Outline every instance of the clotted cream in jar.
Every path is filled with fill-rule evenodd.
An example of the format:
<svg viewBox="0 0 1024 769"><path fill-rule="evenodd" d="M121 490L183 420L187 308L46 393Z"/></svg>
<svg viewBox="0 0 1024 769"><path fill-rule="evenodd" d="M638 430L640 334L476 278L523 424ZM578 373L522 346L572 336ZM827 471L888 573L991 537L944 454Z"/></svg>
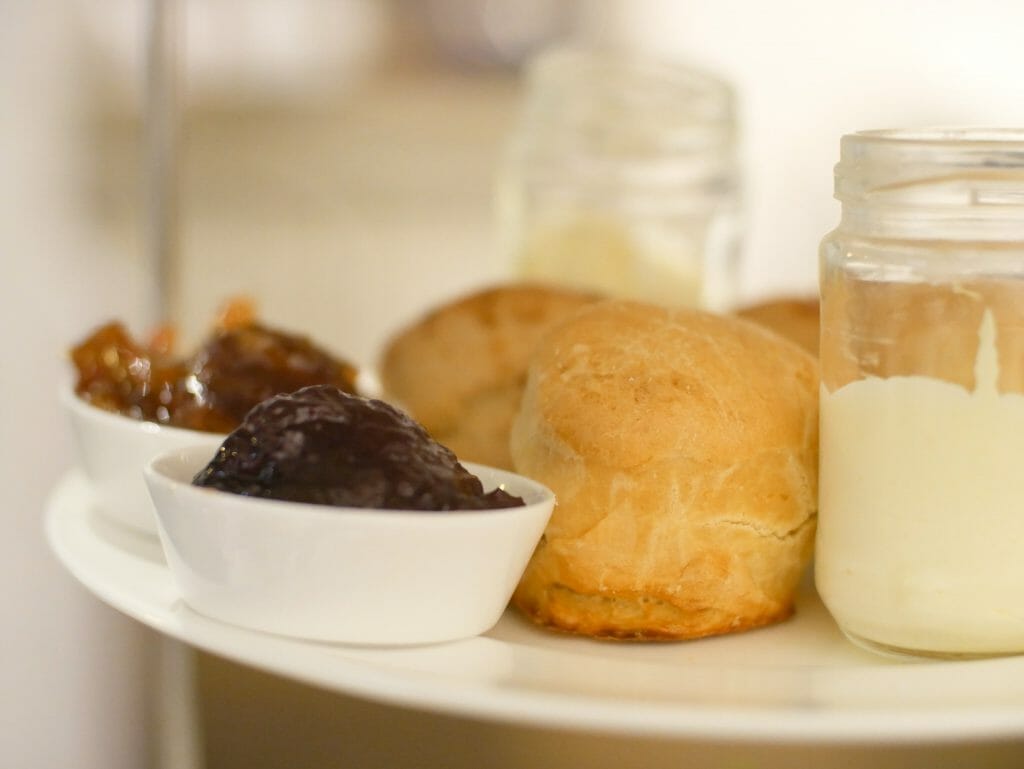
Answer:
<svg viewBox="0 0 1024 769"><path fill-rule="evenodd" d="M973 129L866 132L843 137L835 193L842 203L842 222L824 241L821 248L822 364L819 525L814 576L823 601L850 640L877 651L932 657L968 657L1024 652L1024 473L1019 469L1024 455L1024 131Z"/></svg>
<svg viewBox="0 0 1024 769"><path fill-rule="evenodd" d="M497 210L501 251L519 278L562 284L664 305L729 310L737 294L740 235L740 181L733 91L727 82L686 65L631 52L576 47L545 50L528 64L521 113L510 135L498 173Z"/></svg>

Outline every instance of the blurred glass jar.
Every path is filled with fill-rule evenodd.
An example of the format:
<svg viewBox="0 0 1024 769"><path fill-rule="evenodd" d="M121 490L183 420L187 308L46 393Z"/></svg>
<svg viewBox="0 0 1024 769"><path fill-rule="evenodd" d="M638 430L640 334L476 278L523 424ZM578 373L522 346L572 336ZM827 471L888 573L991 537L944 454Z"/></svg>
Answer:
<svg viewBox="0 0 1024 769"><path fill-rule="evenodd" d="M1024 561L1019 557L1024 538L1024 354L1024 131L966 129L866 132L843 137L835 178L836 197L842 202L841 223L821 244L822 368L819 521L815 575L820 595L842 629L856 643L880 651L939 657L980 656L1024 651Z"/></svg>
<svg viewBox="0 0 1024 769"><path fill-rule="evenodd" d="M740 182L736 146L733 93L727 84L703 73L663 62L600 50L556 49L538 55L527 67L526 90L518 124L506 148L498 179L497 206L502 253L519 277L561 283L614 295L679 306L701 306L718 310L729 308L735 300L738 278Z"/></svg>

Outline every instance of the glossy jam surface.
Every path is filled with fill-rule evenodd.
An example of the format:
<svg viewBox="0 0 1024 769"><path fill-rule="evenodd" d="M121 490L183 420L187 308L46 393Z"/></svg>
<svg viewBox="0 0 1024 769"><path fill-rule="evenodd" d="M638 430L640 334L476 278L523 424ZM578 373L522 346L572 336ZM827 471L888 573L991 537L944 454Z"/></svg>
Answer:
<svg viewBox="0 0 1024 769"><path fill-rule="evenodd" d="M171 424L171 415L180 407L184 391L180 385L187 376L187 366L183 360L178 360L156 343L145 344L134 339L120 323L112 322L98 329L71 350L71 359L77 373L75 390L79 397L100 408L136 419Z"/></svg>
<svg viewBox="0 0 1024 769"><path fill-rule="evenodd" d="M311 386L291 394L275 396L253 409L238 428L228 436L211 462L195 478L193 484L249 496L336 506L404 510L443 510L504 508L524 505L522 500L498 489L485 494L478 478L462 467L452 452L432 439L418 423L386 403L353 395L331 386Z"/></svg>
<svg viewBox="0 0 1024 769"><path fill-rule="evenodd" d="M159 339L146 345L132 338L121 324L111 323L94 332L70 352L78 375L75 391L83 399L103 409L144 421L209 432L228 432L239 425L247 412L256 404L276 394L289 392L315 384L330 384L348 392L356 392L356 367L336 358L303 337L282 332L248 320L217 330L194 355L180 359L169 352L170 344Z"/></svg>

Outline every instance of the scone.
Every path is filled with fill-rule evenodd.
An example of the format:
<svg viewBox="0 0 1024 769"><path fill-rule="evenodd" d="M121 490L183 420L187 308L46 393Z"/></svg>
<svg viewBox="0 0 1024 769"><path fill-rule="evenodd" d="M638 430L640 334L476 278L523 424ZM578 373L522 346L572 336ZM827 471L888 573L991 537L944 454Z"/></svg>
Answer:
<svg viewBox="0 0 1024 769"><path fill-rule="evenodd" d="M741 308L735 314L758 323L795 342L816 356L819 349L819 300L814 297L781 297L764 301Z"/></svg>
<svg viewBox="0 0 1024 769"><path fill-rule="evenodd" d="M395 335L387 344L378 369L385 398L401 405L440 442L455 452L458 458L511 470L511 459L508 446L510 426L520 403L529 359L542 333L596 298L593 294L538 284L511 284L487 288L443 305Z"/></svg>
<svg viewBox="0 0 1024 769"><path fill-rule="evenodd" d="M632 639L685 639L743 630L782 620L792 613L795 588L811 556L816 521L818 368L815 358L789 341L746 320L687 310L670 310L632 302L608 301L586 307L546 336L535 352L521 408L512 429L511 446L516 470L547 485L556 493L557 507L513 598L515 605L538 624L592 636Z"/></svg>

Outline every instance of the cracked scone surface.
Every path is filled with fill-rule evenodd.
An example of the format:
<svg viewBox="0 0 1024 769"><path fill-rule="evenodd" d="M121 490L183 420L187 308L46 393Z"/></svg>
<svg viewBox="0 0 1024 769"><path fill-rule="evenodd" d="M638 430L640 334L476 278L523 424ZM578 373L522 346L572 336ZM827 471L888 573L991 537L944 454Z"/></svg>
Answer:
<svg viewBox="0 0 1024 769"><path fill-rule="evenodd" d="M587 635L631 639L683 639L739 631L782 620L792 614L795 589L811 555L816 521L818 372L816 359L791 342L746 320L687 310L669 310L632 302L607 301L585 308L545 337L533 357L522 405L512 430L511 449L516 470L550 486L558 501L547 529L515 593L514 603L537 623Z"/></svg>

